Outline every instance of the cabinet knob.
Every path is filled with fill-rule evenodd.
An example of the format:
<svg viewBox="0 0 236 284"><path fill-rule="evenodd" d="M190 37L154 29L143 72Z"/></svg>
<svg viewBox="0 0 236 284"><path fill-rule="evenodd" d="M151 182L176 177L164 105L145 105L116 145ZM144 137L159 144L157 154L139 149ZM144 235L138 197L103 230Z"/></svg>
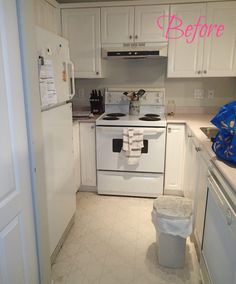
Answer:
<svg viewBox="0 0 236 284"><path fill-rule="evenodd" d="M134 37L131 35L130 34L129 39L132 39Z"/></svg>
<svg viewBox="0 0 236 284"><path fill-rule="evenodd" d="M189 134L188 133L188 138L192 138L193 136Z"/></svg>
<svg viewBox="0 0 236 284"><path fill-rule="evenodd" d="M195 147L195 150L198 152L202 151L201 150L201 148L199 147Z"/></svg>
<svg viewBox="0 0 236 284"><path fill-rule="evenodd" d="M135 39L138 39L138 35L135 35Z"/></svg>
<svg viewBox="0 0 236 284"><path fill-rule="evenodd" d="M201 73L200 69L198 72L197 70L197 74L200 75Z"/></svg>
<svg viewBox="0 0 236 284"><path fill-rule="evenodd" d="M203 73L206 74L207 74L207 70L204 70Z"/></svg>
<svg viewBox="0 0 236 284"><path fill-rule="evenodd" d="M171 133L171 128L168 128L168 133Z"/></svg>
<svg viewBox="0 0 236 284"><path fill-rule="evenodd" d="M96 75L99 75L99 72L97 70Z"/></svg>
<svg viewBox="0 0 236 284"><path fill-rule="evenodd" d="M94 129L96 127L93 125L92 124L91 129Z"/></svg>

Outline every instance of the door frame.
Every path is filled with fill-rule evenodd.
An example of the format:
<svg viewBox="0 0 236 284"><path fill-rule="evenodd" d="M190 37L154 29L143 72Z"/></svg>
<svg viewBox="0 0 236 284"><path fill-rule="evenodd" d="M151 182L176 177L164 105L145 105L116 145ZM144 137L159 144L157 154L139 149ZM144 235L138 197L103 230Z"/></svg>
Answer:
<svg viewBox="0 0 236 284"><path fill-rule="evenodd" d="M44 166L43 153L42 132L41 109L38 80L37 51L35 33L35 1L29 0L18 0L17 3L18 23L19 29L21 58L24 93L26 116L27 131L29 147L30 161L31 184L34 207L34 218L36 235L39 276L39 284L47 284L51 282L51 268L49 248L49 243L47 207Z"/></svg>

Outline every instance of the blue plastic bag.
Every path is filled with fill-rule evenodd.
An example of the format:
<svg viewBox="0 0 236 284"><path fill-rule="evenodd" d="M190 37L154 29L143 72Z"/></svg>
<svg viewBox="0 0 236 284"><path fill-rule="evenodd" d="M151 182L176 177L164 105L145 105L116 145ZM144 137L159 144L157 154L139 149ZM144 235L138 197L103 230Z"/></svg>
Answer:
<svg viewBox="0 0 236 284"><path fill-rule="evenodd" d="M235 101L221 107L221 108L218 113L211 121L219 130L219 131L214 140L212 147L213 150L217 156L218 157L223 160L233 164L236 165L236 101Z"/></svg>

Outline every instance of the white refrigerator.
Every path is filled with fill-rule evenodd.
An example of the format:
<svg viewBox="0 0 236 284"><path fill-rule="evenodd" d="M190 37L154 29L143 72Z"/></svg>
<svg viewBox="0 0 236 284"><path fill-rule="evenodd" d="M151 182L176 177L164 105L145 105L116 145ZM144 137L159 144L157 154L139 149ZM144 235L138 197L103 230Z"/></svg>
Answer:
<svg viewBox="0 0 236 284"><path fill-rule="evenodd" d="M43 142L45 166L46 187L49 229L50 253L52 258L55 254L56 250L62 242L62 238L75 213L76 207L76 194L74 188L74 166L72 128L72 106L69 100L73 97L75 88L74 84L73 65L70 60L68 41L62 37L38 27L36 28L39 71L39 82L41 101L42 127L43 129Z"/></svg>

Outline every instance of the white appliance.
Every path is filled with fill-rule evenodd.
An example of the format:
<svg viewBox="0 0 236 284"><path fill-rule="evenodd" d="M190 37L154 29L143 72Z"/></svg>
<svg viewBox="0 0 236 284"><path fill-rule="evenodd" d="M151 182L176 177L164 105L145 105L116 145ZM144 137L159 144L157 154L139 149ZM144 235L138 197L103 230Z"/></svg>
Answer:
<svg viewBox="0 0 236 284"><path fill-rule="evenodd" d="M70 61L68 41L50 32L38 27L36 28L37 36L37 47L39 59L39 77L41 100L44 156L45 162L46 187L48 211L50 249L51 257L57 247L75 212L76 208L76 195L74 187L73 152L72 129L72 107L69 101L74 96L74 78L70 79L70 70L73 74L73 66Z"/></svg>
<svg viewBox="0 0 236 284"><path fill-rule="evenodd" d="M146 58L156 58L167 57L167 43L159 43L155 44L155 43L151 45L142 44L144 45L129 45L112 47L108 46L109 47L103 47L102 52L102 57L108 59L118 59L122 58L125 59Z"/></svg>
<svg viewBox="0 0 236 284"><path fill-rule="evenodd" d="M208 182L208 193L203 242L202 255L200 263L203 276L204 283L220 284L224 283L231 284L236 284L236 270L235 272L236 264L236 194L229 186L215 168L212 168Z"/></svg>
<svg viewBox="0 0 236 284"><path fill-rule="evenodd" d="M129 89L110 89L105 92L105 109L106 113L96 120L96 139L97 161L97 172L98 194L106 194L155 197L163 194L164 167L166 128L166 121L164 111L165 89L145 89L146 92L140 100L140 115L129 115L129 101L123 92L138 91L133 88ZM143 132L144 145L141 156L137 165L129 165L122 152L123 140L123 128L141 129Z"/></svg>

